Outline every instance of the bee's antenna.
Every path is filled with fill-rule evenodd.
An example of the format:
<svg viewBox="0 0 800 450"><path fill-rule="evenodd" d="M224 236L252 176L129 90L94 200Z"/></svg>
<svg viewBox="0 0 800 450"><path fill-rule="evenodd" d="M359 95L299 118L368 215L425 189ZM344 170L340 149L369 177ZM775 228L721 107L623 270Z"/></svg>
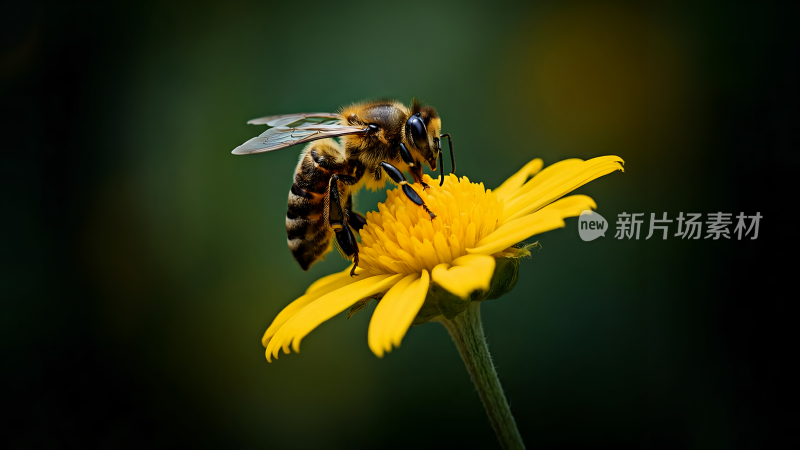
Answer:
<svg viewBox="0 0 800 450"><path fill-rule="evenodd" d="M444 176L443 157L443 152L440 151L439 157L440 173L441 178L440 179L440 187L443 185L444 181Z"/></svg>
<svg viewBox="0 0 800 450"><path fill-rule="evenodd" d="M444 134L440 135L440 138L448 137L448 141L451 159L451 174L455 174L456 170L456 166L452 143L452 139L449 133L448 134Z"/></svg>

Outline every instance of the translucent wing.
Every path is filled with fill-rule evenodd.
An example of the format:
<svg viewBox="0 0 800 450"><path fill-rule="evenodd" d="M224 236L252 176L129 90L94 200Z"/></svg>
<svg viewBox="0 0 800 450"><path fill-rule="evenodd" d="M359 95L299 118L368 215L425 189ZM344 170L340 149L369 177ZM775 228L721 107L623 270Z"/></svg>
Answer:
<svg viewBox="0 0 800 450"><path fill-rule="evenodd" d="M238 155L248 154L272 151L321 139L349 135L365 133L370 129L362 126L355 126L333 125L324 124L322 125L317 125L298 127L277 126L266 131L259 136L249 140L232 151L233 154Z"/></svg>
<svg viewBox="0 0 800 450"><path fill-rule="evenodd" d="M341 115L333 113L301 113L299 114L292 114L268 116L251 120L247 122L249 124L260 125L264 124L273 127L283 126L286 127L299 127L309 125L334 125L340 123Z"/></svg>
<svg viewBox="0 0 800 450"><path fill-rule="evenodd" d="M330 137L335 137L366 132L365 127L359 127L340 125L342 115L334 113L301 113L297 114L275 115L250 120L247 124L266 125L272 127L259 136L248 141L233 150L233 154L247 154L271 151Z"/></svg>

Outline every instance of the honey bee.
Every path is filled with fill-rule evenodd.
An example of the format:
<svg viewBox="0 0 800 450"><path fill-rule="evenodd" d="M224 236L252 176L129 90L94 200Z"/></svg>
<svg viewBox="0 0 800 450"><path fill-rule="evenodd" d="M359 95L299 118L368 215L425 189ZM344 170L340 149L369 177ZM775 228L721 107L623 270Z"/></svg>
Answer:
<svg viewBox="0 0 800 450"><path fill-rule="evenodd" d="M383 99L352 104L343 108L337 113L305 113L270 116L251 120L247 123L272 127L259 136L249 140L232 151L236 156L271 151L309 142L301 156L289 194L286 226L289 249L304 271L330 250L333 236L342 255L354 262L351 277L358 265L358 246L353 231L359 232L366 223L366 218L352 209L352 195L364 186L374 190L383 187L387 178L399 185L407 197L426 211L432 220L436 217L408 184L403 172L409 172L415 182L429 188L422 180L422 165L427 164L434 172L440 165L442 175L440 185L445 180L440 139L448 138L451 161L451 173L455 173L455 162L450 134L441 134L441 120L435 109L414 100L410 108L397 101Z"/></svg>

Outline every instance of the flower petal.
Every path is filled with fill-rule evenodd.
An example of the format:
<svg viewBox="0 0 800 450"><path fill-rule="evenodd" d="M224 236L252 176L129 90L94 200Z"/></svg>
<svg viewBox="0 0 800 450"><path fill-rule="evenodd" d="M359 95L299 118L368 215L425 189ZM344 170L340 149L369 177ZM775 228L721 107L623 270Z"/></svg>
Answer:
<svg viewBox="0 0 800 450"><path fill-rule="evenodd" d="M315 328L321 324L360 300L387 290L404 276L400 275L376 275L347 285L324 295L305 307L282 326L268 344L267 349L267 357L270 361L270 354L276 357L281 348L288 353L290 343L297 353L302 339Z"/></svg>
<svg viewBox="0 0 800 450"><path fill-rule="evenodd" d="M419 276L418 274L412 274L406 276L389 289L389 291L385 294L376 307L370 322L368 334L368 344L372 350L377 356L382 357L387 339L385 331L392 318L396 298L402 299L404 292Z"/></svg>
<svg viewBox="0 0 800 450"><path fill-rule="evenodd" d="M262 344L265 348L269 341L279 328L298 312L306 306L323 295L359 280L350 276L351 265L344 271L326 276L316 281L307 289L305 294L292 302L281 311L266 331L262 338Z"/></svg>
<svg viewBox="0 0 800 450"><path fill-rule="evenodd" d="M515 219L536 211L573 190L597 178L618 170L623 170L622 159L616 156L606 156L585 161L579 164L567 164L561 173L553 175L551 179L540 184L521 195L517 196L506 203L502 219L502 223ZM539 177L535 177L529 182L534 182Z"/></svg>
<svg viewBox="0 0 800 450"><path fill-rule="evenodd" d="M350 264L346 269L340 272L322 277L311 284L306 290L306 294L310 294L318 290L323 289L328 292L330 291L329 285L336 283L339 278L348 278L354 282L356 281L360 281L358 277L363 271L360 267L356 267L356 277L350 277L350 272L354 264ZM370 277L370 274L366 275Z"/></svg>
<svg viewBox="0 0 800 450"><path fill-rule="evenodd" d="M369 326L368 342L371 349L378 357L382 357L385 351L390 351L393 345L398 346L423 304L427 295L430 279L427 270L423 270L421 274L413 274L407 276L395 284L387 293L379 303L374 312Z"/></svg>
<svg viewBox="0 0 800 450"><path fill-rule="evenodd" d="M490 255L501 251L534 235L565 226L563 219L558 211L540 211L508 222L480 241L475 248L465 250L471 255Z"/></svg>
<svg viewBox="0 0 800 450"><path fill-rule="evenodd" d="M491 279L494 273L495 265L495 261L493 257L482 254L478 255L466 255L453 260L450 265L444 264L437 265L432 272L432 280L451 293L463 299L468 298L471 293L476 290L489 290Z"/></svg>
<svg viewBox="0 0 800 450"><path fill-rule="evenodd" d="M404 294L405 300L401 305L403 306L395 310L393 319L391 323L390 336L395 347L399 347L400 343L407 332L417 314L425 301L430 283L430 276L426 270L423 270L420 277L409 286Z"/></svg>
<svg viewBox="0 0 800 450"><path fill-rule="evenodd" d="M527 164L519 171L510 177L497 188L493 191L496 195L498 200L502 200L512 195L532 176L539 172L543 165L543 160L538 158L531 161Z"/></svg>
<svg viewBox="0 0 800 450"><path fill-rule="evenodd" d="M562 218L579 216L582 211L596 209L596 204L592 198L585 195L573 195L571 196L562 198L554 202L539 210L539 212L554 211L558 211Z"/></svg>
<svg viewBox="0 0 800 450"><path fill-rule="evenodd" d="M578 216L583 211L596 208L596 204L590 197L583 195L574 195L557 200L537 212L506 222L492 233L481 240L475 248L466 250L471 254L492 254L505 249L534 235L556 228L564 226L563 218ZM494 250L499 246L505 246L498 250Z"/></svg>
<svg viewBox="0 0 800 450"><path fill-rule="evenodd" d="M504 199L505 203L507 204L512 200L522 195L539 186L563 175L566 171L574 168L583 163L583 160L577 158L573 158L560 161L550 165L536 175L510 196Z"/></svg>

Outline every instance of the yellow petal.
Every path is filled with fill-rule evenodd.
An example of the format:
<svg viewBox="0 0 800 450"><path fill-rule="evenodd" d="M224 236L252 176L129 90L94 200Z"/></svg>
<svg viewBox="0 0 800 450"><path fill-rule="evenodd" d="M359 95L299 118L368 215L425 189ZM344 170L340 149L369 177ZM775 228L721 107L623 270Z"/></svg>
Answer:
<svg viewBox="0 0 800 450"><path fill-rule="evenodd" d="M377 356L382 357L384 350L385 335L386 325L391 321L394 302L394 298L401 297L408 286L419 277L419 274L412 274L406 276L389 289L389 290L378 303L371 319L368 334L368 344L372 350Z"/></svg>
<svg viewBox="0 0 800 450"><path fill-rule="evenodd" d="M490 255L501 251L534 235L565 226L563 219L558 211L540 211L508 222L480 241L475 248L465 250L471 255Z"/></svg>
<svg viewBox="0 0 800 450"><path fill-rule="evenodd" d="M586 210L596 209L596 204L592 198L585 195L574 195L562 198L548 205L540 210L539 212L543 212L558 211L562 218L573 217L580 215L580 213Z"/></svg>
<svg viewBox="0 0 800 450"><path fill-rule="evenodd" d="M350 277L351 265L344 271L326 276L316 281L307 289L305 294L286 306L278 315L266 331L262 338L262 344L265 348L269 341L283 324L306 306L323 295L344 286L358 281L358 277Z"/></svg>
<svg viewBox="0 0 800 450"><path fill-rule="evenodd" d="M583 195L574 195L557 200L533 214L508 221L478 243L474 249L468 250L468 253L493 254L536 234L563 226L563 218L578 216L582 211L596 208L596 204L590 197ZM503 245L514 239L518 239L500 250L493 250L498 246ZM521 220L531 216L536 216L525 220ZM554 228L548 228L548 222ZM492 247L486 247L491 243ZM480 245L484 249L478 249ZM492 253L486 253L491 249Z"/></svg>
<svg viewBox="0 0 800 450"><path fill-rule="evenodd" d="M531 161L527 164L519 171L510 177L497 188L493 191L497 196L497 200L502 200L513 194L532 176L539 172L543 165L543 161L538 158Z"/></svg>
<svg viewBox="0 0 800 450"><path fill-rule="evenodd" d="M474 290L489 290L491 279L494 273L495 265L495 261L493 257L481 254L479 255L466 255L453 260L450 265L444 264L437 265L433 270L431 275L432 280L451 293L465 300Z"/></svg>
<svg viewBox="0 0 800 450"><path fill-rule="evenodd" d="M607 156L592 159L581 163L568 165L560 174L554 175L550 180L540 184L527 192L512 199L505 204L505 208L503 212L502 223L515 219L536 211L584 184L602 176L618 170L623 170L621 158L614 156ZM531 182L535 181L538 177L534 177Z"/></svg>
<svg viewBox="0 0 800 450"><path fill-rule="evenodd" d="M395 311L394 316L389 333L395 347L399 347L402 340L417 314L425 301L430 283L430 276L426 270L423 270L420 277L409 286L404 294L405 302L399 304L400 307Z"/></svg>
<svg viewBox="0 0 800 450"><path fill-rule="evenodd" d="M503 200L507 204L512 200L522 195L543 184L551 182L554 179L561 177L566 171L576 167L583 163L584 161L580 159L574 158L560 161L550 165L529 180L519 189Z"/></svg>
<svg viewBox="0 0 800 450"><path fill-rule="evenodd" d="M305 336L322 323L351 306L358 301L387 290L400 279L402 275L379 275L354 282L324 295L305 307L280 328L267 346L268 360L270 352L275 357L281 348L287 351L290 343L293 350L297 352L301 341Z"/></svg>
<svg viewBox="0 0 800 450"><path fill-rule="evenodd" d="M382 357L385 351L391 350L392 345L399 346L401 341L423 304L427 295L430 279L427 270L423 270L421 274L408 275L391 288L379 303L374 312L370 324L368 338L369 347L377 356Z"/></svg>
<svg viewBox="0 0 800 450"><path fill-rule="evenodd" d="M353 281L357 281L357 277L350 277L350 271L352 268L352 264L350 264L347 269L340 272L325 276L317 280L310 285L307 289L305 293L310 294L318 290L323 289L327 291L331 291L326 287L335 283L340 279L345 277L353 279ZM358 267L357 270L358 273Z"/></svg>

